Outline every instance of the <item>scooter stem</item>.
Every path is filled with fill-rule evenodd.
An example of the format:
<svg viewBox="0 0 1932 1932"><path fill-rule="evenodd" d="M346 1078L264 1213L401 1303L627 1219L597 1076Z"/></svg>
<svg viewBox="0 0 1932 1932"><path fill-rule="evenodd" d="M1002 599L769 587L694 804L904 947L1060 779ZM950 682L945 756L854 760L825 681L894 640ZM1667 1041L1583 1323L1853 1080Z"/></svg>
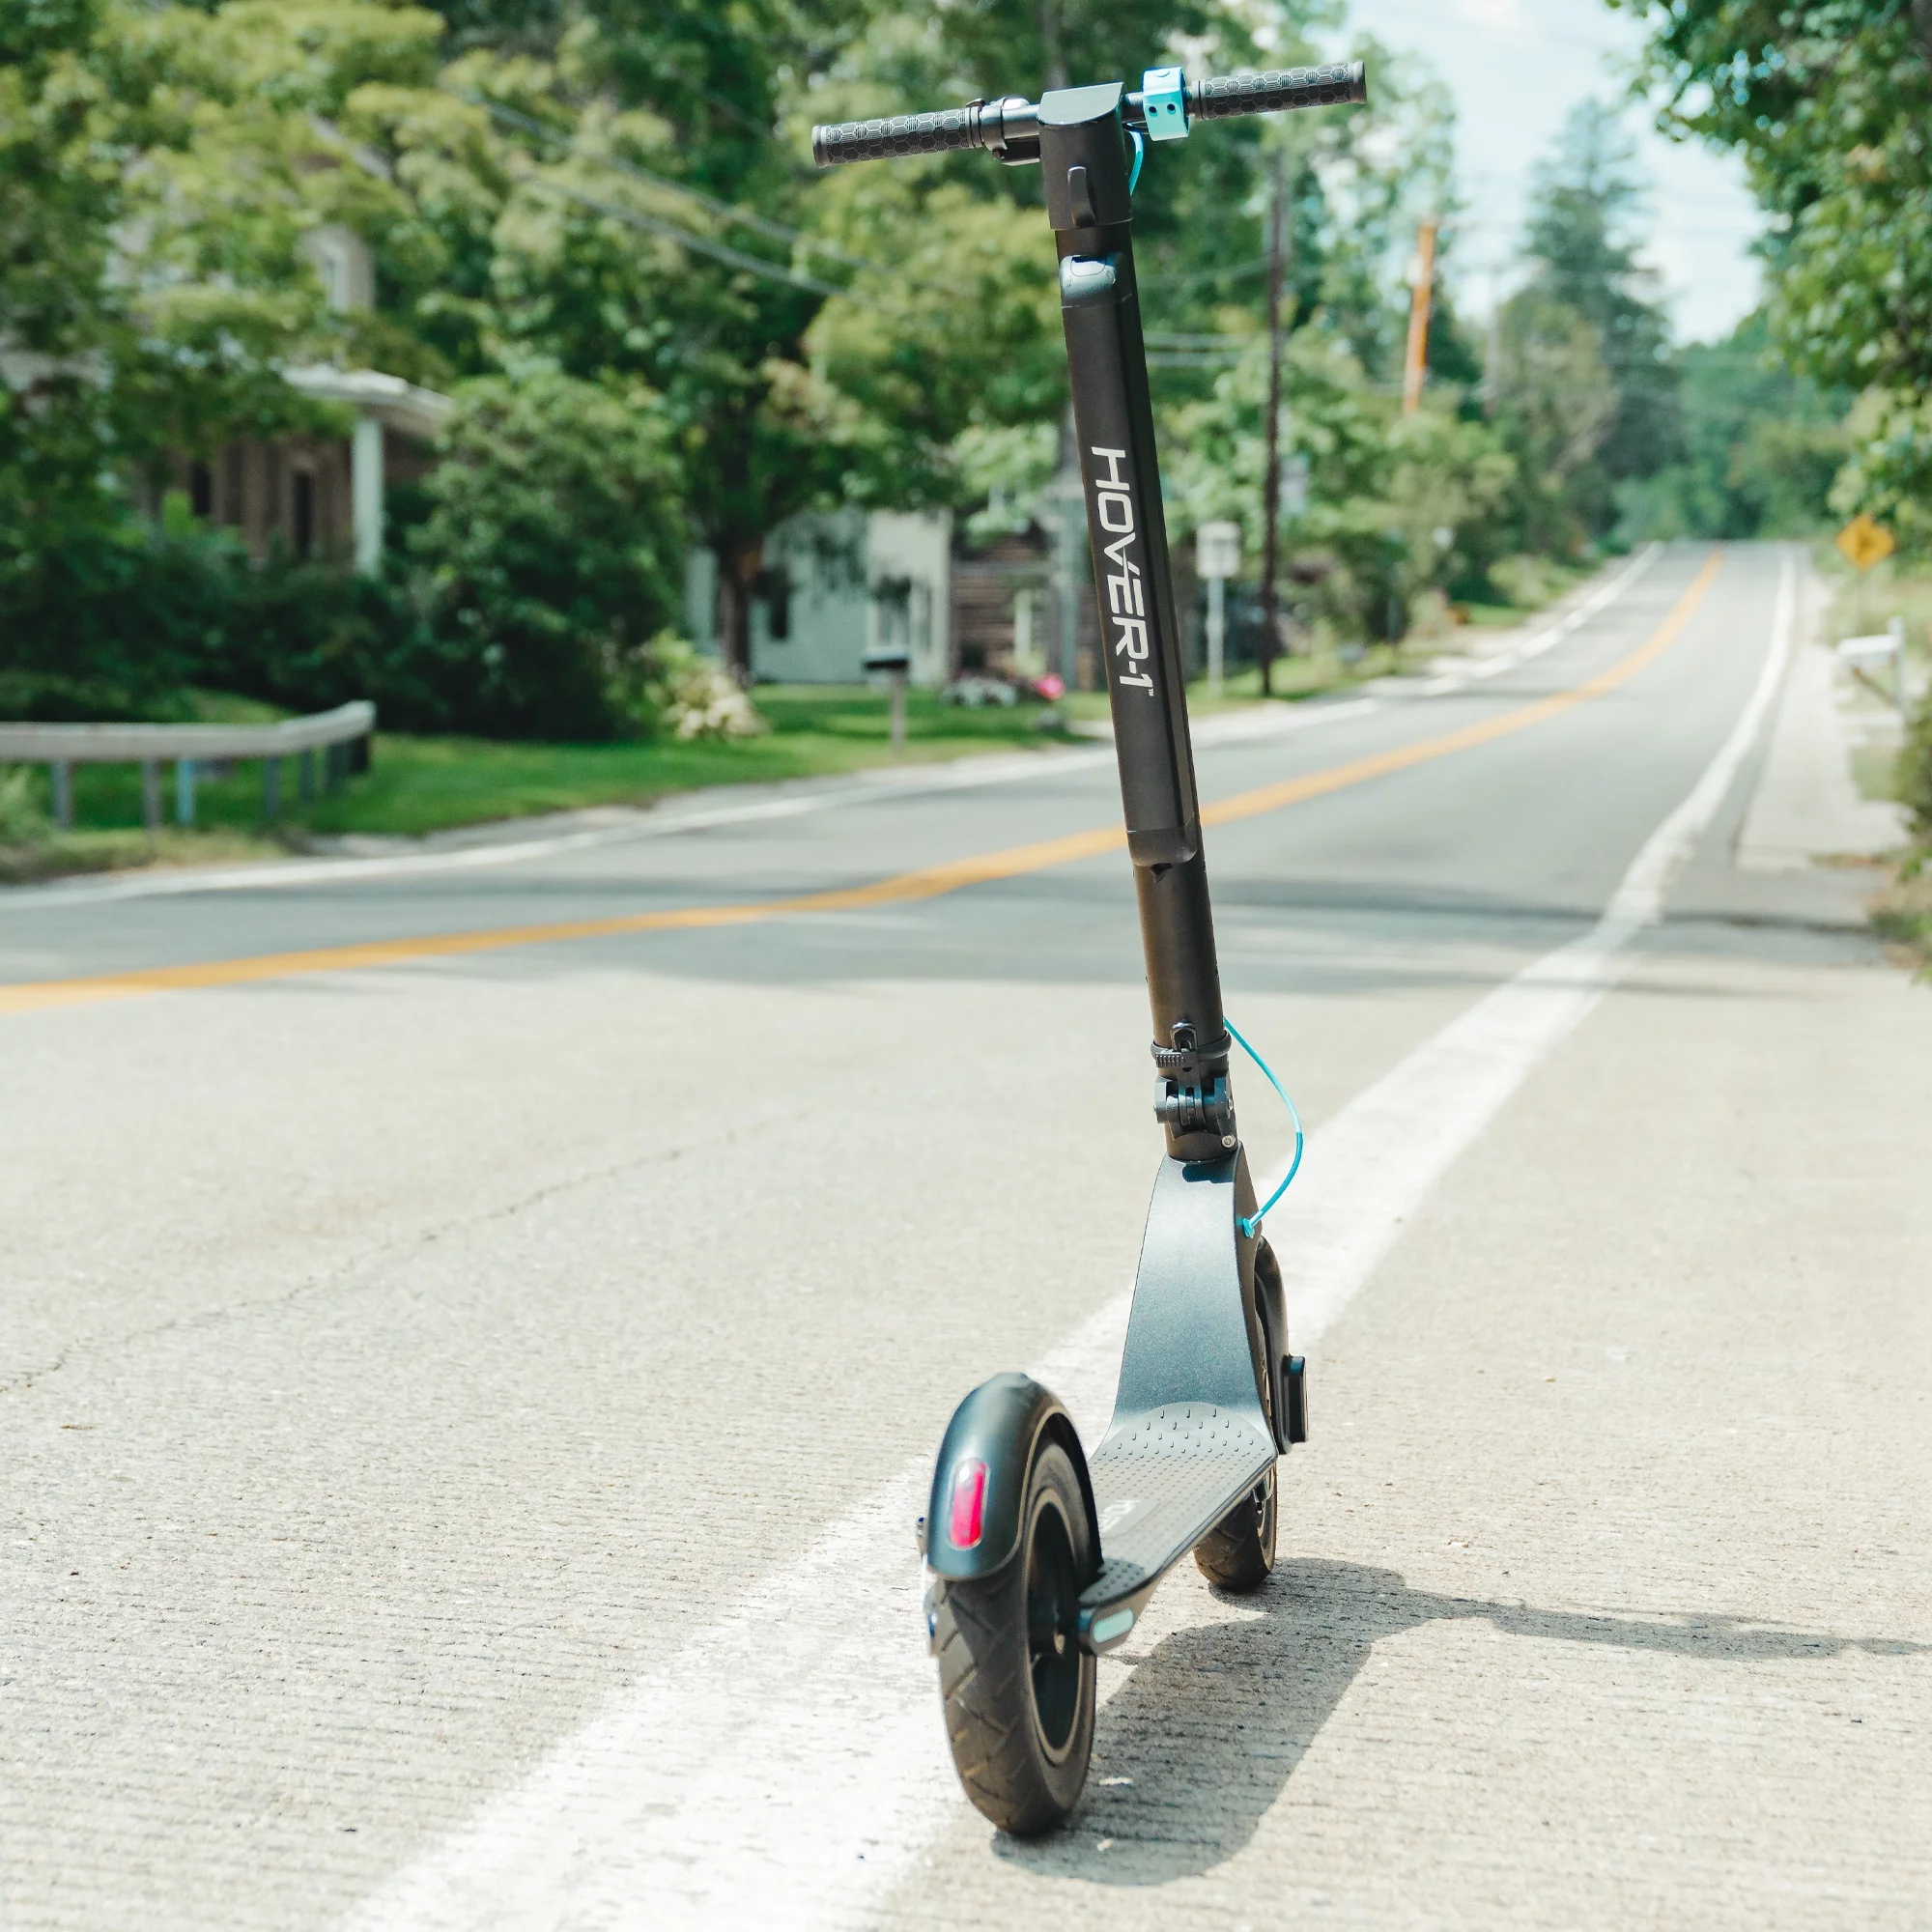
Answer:
<svg viewBox="0 0 1932 1932"><path fill-rule="evenodd" d="M1192 1162L1223 1160L1236 1145L1225 1026L1187 716L1180 633L1175 607L1132 246L1130 183L1122 84L1112 83L1046 93L1037 107L1037 128L1047 209L1060 255L1062 304L1106 671L1129 848L1134 869L1154 1037L1155 1106L1172 1158Z"/></svg>

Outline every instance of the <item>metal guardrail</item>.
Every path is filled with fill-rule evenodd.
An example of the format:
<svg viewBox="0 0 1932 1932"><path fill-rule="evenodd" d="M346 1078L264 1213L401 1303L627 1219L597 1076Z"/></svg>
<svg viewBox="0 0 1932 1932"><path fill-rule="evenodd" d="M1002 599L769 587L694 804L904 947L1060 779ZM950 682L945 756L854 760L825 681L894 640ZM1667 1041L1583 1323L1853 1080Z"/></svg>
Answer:
<svg viewBox="0 0 1932 1932"><path fill-rule="evenodd" d="M298 794L305 800L316 795L316 752L324 752L323 785L334 791L352 767L367 769L366 742L375 726L375 705L360 699L327 712L268 724L31 724L0 722L0 762L44 763L50 768L55 822L64 831L72 824L72 766L87 763L139 763L142 769L144 820L152 832L160 824L160 764L173 761L176 768L176 820L185 827L194 822L196 778L200 764L261 760L264 765L264 813L272 820L280 813L282 762L292 756L298 760Z"/></svg>

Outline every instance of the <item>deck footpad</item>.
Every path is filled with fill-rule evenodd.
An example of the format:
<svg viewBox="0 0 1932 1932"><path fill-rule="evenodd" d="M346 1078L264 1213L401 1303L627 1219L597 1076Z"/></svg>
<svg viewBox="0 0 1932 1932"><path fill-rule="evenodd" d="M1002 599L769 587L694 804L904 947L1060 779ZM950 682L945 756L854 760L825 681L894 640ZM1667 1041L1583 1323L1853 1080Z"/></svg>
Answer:
<svg viewBox="0 0 1932 1932"><path fill-rule="evenodd" d="M1099 1575L1081 1597L1087 1606L1121 1602L1151 1584L1179 1555L1184 1554L1274 1463L1276 1446L1256 1414L1201 1403L1170 1405L1119 1421L1089 1459L1100 1526L1103 1559Z"/></svg>

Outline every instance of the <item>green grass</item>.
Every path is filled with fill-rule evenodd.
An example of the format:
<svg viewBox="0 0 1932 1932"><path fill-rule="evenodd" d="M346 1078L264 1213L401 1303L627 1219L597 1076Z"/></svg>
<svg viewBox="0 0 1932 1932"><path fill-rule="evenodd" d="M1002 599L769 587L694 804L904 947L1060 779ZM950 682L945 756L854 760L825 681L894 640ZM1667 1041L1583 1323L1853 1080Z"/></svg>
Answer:
<svg viewBox="0 0 1932 1932"><path fill-rule="evenodd" d="M378 733L371 769L336 796L300 801L293 760L283 767L281 819L273 829L264 819L263 766L251 760L196 784L196 832L169 832L151 844L142 832L139 768L129 765L78 766L73 773L75 832L0 838L0 880L137 864L180 862L298 846L307 837L351 834L412 836L482 822L612 804L641 805L669 794L724 783L776 781L1064 743L1069 735L1037 705L971 710L943 704L929 692L908 692L908 745L902 753L892 749L886 696L866 687L774 687L760 688L755 700L773 728L759 738L727 743L657 740L591 745L532 744ZM256 720L275 714L244 701L207 697L197 706L203 716ZM36 771L28 788L40 814L49 809L45 776ZM165 772L164 807L173 814L173 773Z"/></svg>
<svg viewBox="0 0 1932 1932"><path fill-rule="evenodd" d="M1932 854L1922 850L1900 868L1892 884L1873 911L1873 925L1880 938L1925 973L1932 973Z"/></svg>

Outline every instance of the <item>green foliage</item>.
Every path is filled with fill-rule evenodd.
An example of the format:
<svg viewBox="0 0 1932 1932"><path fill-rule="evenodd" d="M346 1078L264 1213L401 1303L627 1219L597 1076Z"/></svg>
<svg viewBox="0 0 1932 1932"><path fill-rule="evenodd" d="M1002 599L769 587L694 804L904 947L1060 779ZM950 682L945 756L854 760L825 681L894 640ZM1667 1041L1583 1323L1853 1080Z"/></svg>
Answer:
<svg viewBox="0 0 1932 1932"><path fill-rule="evenodd" d="M1734 539L1804 536L1815 533L1828 520L1833 483L1852 445L1841 401L1776 364L1765 318L1756 314L1742 323L1726 342L1689 346L1678 355L1687 450L1684 460L1647 478L1627 483L1619 493L1622 535L1629 541L1685 536Z"/></svg>
<svg viewBox="0 0 1932 1932"><path fill-rule="evenodd" d="M1740 153L1773 225L1762 248L1769 275L1771 334L1789 366L1828 387L1868 392L1852 424L1855 455L1832 497L1839 512L1864 510L1895 524L1908 545L1922 548L1932 534L1921 506L1932 489L1932 0L1610 0L1644 17L1651 27L1647 78L1663 94L1662 125Z"/></svg>
<svg viewBox="0 0 1932 1932"><path fill-rule="evenodd" d="M551 369L531 369L519 382L488 377L467 386L443 440L445 459L429 479L432 513L409 546L426 574L427 621L449 667L436 683L453 695L449 725L485 732L595 739L637 724L650 668L646 644L671 617L682 542L667 439L650 394L593 385Z"/></svg>
<svg viewBox="0 0 1932 1932"><path fill-rule="evenodd" d="M392 724L603 738L711 707L664 632L676 616L681 552L694 537L718 556L722 637L742 668L765 537L797 511L950 504L979 532L1025 520L1055 469L1067 383L1038 172L959 155L818 175L805 157L809 123L1119 75L1171 59L1217 70L1308 58L1341 9L1321 0L990 0L925 10L840 0L31 0L0 16L0 326L14 386L0 398L0 671L29 708L155 710L189 676L301 709L369 695ZM1156 372L1181 535L1202 515L1236 515L1258 555L1265 378L1262 260L1272 182L1289 206L1287 452L1310 467L1311 499L1282 526L1304 616L1369 635L1526 546L1575 554L1605 537L1626 494L1674 460L1676 372L1630 239L1635 193L1605 115L1585 116L1539 187L1532 283L1501 319L1499 369L1483 372L1446 289L1437 292L1429 407L1404 419L1395 405L1416 220L1455 214L1449 98L1423 70L1368 41L1377 80L1368 111L1215 124L1213 137L1155 149L1135 198L1147 325L1210 349ZM385 576L366 580L276 557L261 568L180 516L157 531L144 521L174 463L246 437L344 433L346 417L304 400L284 378L300 363L378 368L460 397L441 464L392 528ZM1820 453L1789 419L1760 428L1732 495L1776 524L1787 495L1815 497ZM374 259L374 306L338 307L316 268L332 230L359 236ZM1861 488L1903 487L1873 466Z"/></svg>
<svg viewBox="0 0 1932 1932"><path fill-rule="evenodd" d="M1587 542L1603 520L1606 481L1596 460L1615 422L1619 397L1605 356L1603 336L1582 312L1534 283L1506 302L1499 321L1492 376L1496 428L1520 466L1516 517L1521 548L1574 554Z"/></svg>
<svg viewBox="0 0 1932 1932"><path fill-rule="evenodd" d="M1821 383L1836 386L1932 390L1932 229L1923 213L1932 185L1932 153L1924 134L1932 114L1932 6L1918 0L1612 0L1652 24L1648 77L1663 93L1665 126L1741 152L1757 192L1775 217L1768 249L1774 332L1787 353Z"/></svg>
<svg viewBox="0 0 1932 1932"><path fill-rule="evenodd" d="M43 797L42 774L28 766L0 766L0 846L28 843L43 839L52 827Z"/></svg>
<svg viewBox="0 0 1932 1932"><path fill-rule="evenodd" d="M1526 244L1538 296L1572 308L1597 331L1605 372L1614 391L1615 407L1595 456L1609 483L1652 473L1679 453L1677 374L1668 358L1669 330L1656 277L1638 262L1633 232L1643 195L1634 171L1634 149L1604 103L1587 99L1573 110L1556 155L1538 169Z"/></svg>
<svg viewBox="0 0 1932 1932"><path fill-rule="evenodd" d="M232 545L194 526L76 521L40 532L39 542L0 545L0 716L55 722L164 716L222 634L239 564Z"/></svg>
<svg viewBox="0 0 1932 1932"><path fill-rule="evenodd" d="M1633 171L1631 148L1605 105L1585 100L1571 114L1555 153L1537 172L1525 242L1531 279L1503 306L1491 391L1497 428L1518 461L1517 539L1521 548L1574 554L1608 535L1616 522L1618 488L1656 473L1682 454L1678 371L1668 355L1668 327L1652 275L1639 265L1633 231L1642 194Z"/></svg>
<svg viewBox="0 0 1932 1932"><path fill-rule="evenodd" d="M1913 815L1915 831L1921 843L1932 843L1932 699L1920 704L1908 738L1900 753L1897 771L1898 797Z"/></svg>
<svg viewBox="0 0 1932 1932"><path fill-rule="evenodd" d="M1404 418L1394 396L1370 388L1349 346L1335 334L1311 327L1293 338L1283 375L1290 434L1282 453L1308 466L1307 504L1285 515L1283 533L1291 573L1309 587L1293 600L1303 623L1328 621L1350 639L1385 636L1393 605L1399 632L1422 597L1462 576L1511 484L1515 467L1489 427L1435 406ZM1264 342L1259 338L1241 364L1218 381L1212 397L1175 412L1172 481L1187 526L1225 517L1243 523L1248 556L1260 554L1266 366Z"/></svg>

